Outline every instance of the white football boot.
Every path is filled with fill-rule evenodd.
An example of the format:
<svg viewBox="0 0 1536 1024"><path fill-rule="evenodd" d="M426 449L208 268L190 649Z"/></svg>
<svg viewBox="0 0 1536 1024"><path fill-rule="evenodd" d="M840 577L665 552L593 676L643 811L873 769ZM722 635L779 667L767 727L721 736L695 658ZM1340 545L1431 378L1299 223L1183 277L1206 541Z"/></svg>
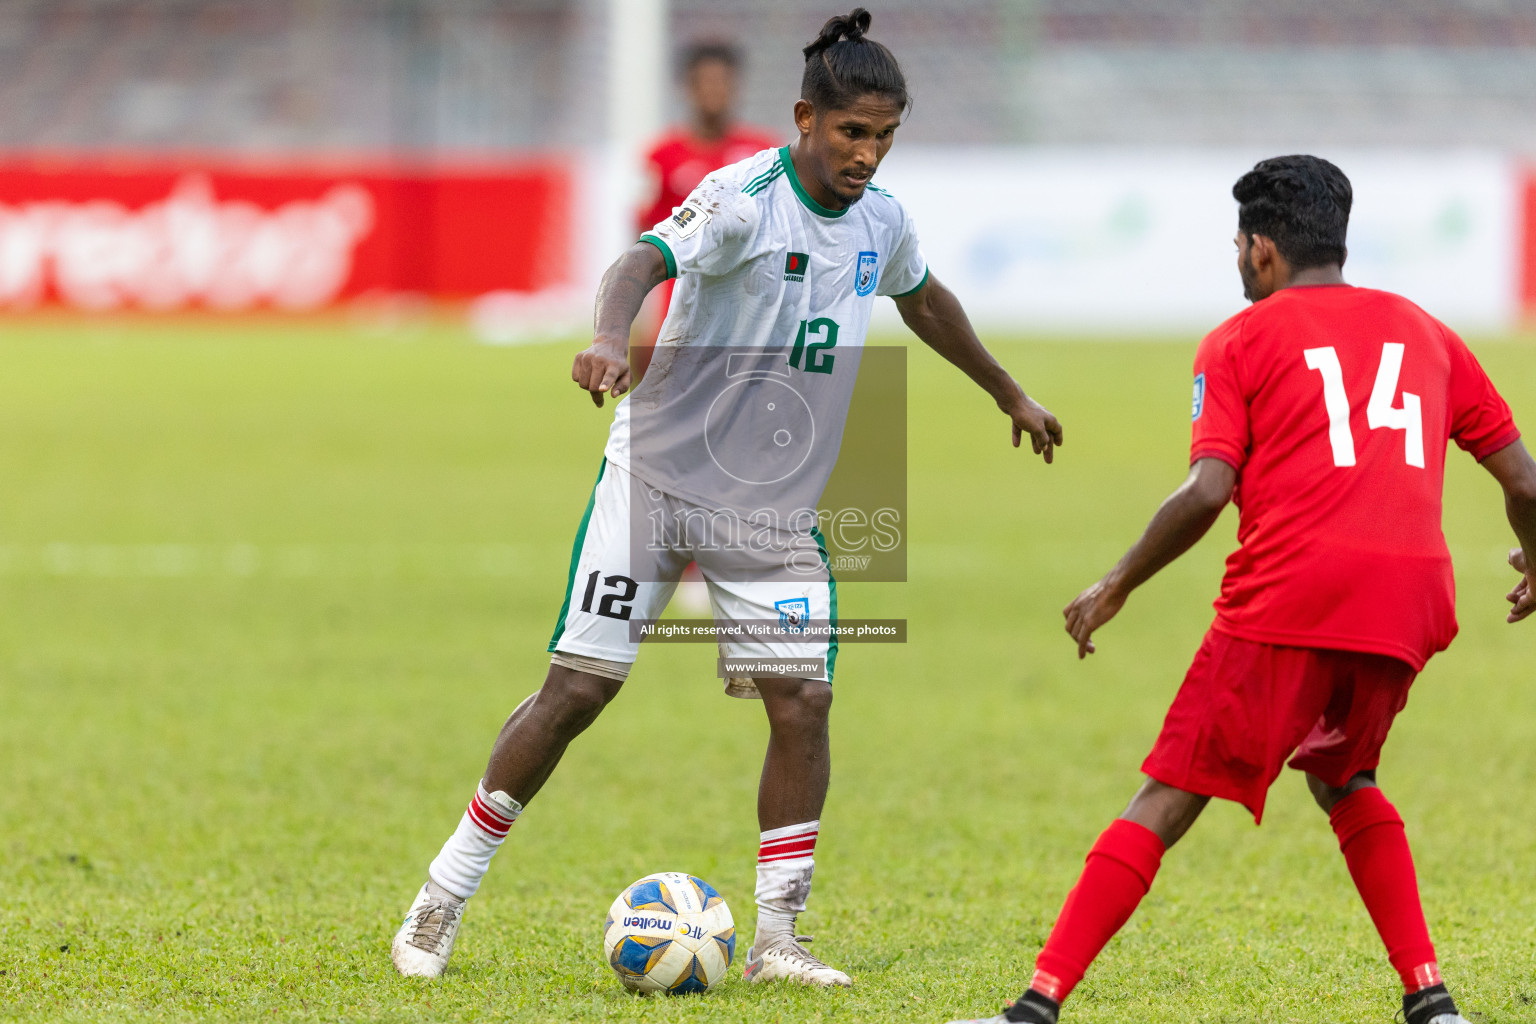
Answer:
<svg viewBox="0 0 1536 1024"><path fill-rule="evenodd" d="M401 976L435 978L444 972L451 954L466 903L429 880L418 893L393 941L391 952L394 966Z"/></svg>
<svg viewBox="0 0 1536 1024"><path fill-rule="evenodd" d="M754 984L783 979L823 987L851 987L853 981L848 974L826 965L806 950L803 944L813 941L811 936L782 937L759 954L755 944L748 954L744 978Z"/></svg>

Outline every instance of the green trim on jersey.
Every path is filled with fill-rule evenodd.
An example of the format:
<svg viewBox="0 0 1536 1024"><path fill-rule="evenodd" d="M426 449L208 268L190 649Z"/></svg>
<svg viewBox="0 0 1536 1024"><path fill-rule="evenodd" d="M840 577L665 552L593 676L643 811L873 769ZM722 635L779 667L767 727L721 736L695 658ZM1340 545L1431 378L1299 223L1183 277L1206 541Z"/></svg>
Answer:
<svg viewBox="0 0 1536 1024"><path fill-rule="evenodd" d="M921 290L929 281L930 268L925 267L925 272L919 284L910 290L892 295L891 298L898 298L910 296Z"/></svg>
<svg viewBox="0 0 1536 1024"><path fill-rule="evenodd" d="M775 162L769 169L747 183L741 191L750 196L755 196L761 193L775 180L784 173L782 164Z"/></svg>
<svg viewBox="0 0 1536 1024"><path fill-rule="evenodd" d="M578 566L591 516L594 510L596 489L603 477L608 460L604 457L588 503L580 523L573 546L568 576L568 584L555 629L548 646L548 652L555 652L559 641L563 635L569 611Z"/></svg>
<svg viewBox="0 0 1536 1024"><path fill-rule="evenodd" d="M850 208L846 206L838 210L833 210L823 206L809 195L799 180L793 165L789 147L785 146L779 150L779 157L788 179L796 195L807 209L820 216L828 218L842 217Z"/></svg>
<svg viewBox="0 0 1536 1024"><path fill-rule="evenodd" d="M676 260L668 244L661 237L648 232L641 235L639 241L648 243L658 248L664 258L668 279L676 278L678 274Z"/></svg>
<svg viewBox="0 0 1536 1024"><path fill-rule="evenodd" d="M830 629L826 667L827 681L832 683L838 648L836 630L838 621L837 600L837 586L835 578L831 572L824 537L818 528L812 527L811 534L817 545L820 557L827 570L829 593L829 621Z"/></svg>

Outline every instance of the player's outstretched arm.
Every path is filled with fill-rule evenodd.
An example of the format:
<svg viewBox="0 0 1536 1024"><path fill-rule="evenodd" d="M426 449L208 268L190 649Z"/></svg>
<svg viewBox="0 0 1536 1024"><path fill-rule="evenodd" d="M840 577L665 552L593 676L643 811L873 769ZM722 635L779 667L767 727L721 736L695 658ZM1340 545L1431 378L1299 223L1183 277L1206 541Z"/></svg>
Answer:
<svg viewBox="0 0 1536 1024"><path fill-rule="evenodd" d="M1513 606L1506 620L1511 623L1518 622L1536 612L1536 463L1520 440L1483 459L1482 465L1497 479L1504 491L1507 517L1521 545L1509 553L1510 564L1523 578L1506 597Z"/></svg>
<svg viewBox="0 0 1536 1024"><path fill-rule="evenodd" d="M637 242L608 269L599 285L594 320L594 339L591 345L576 356L572 371L572 380L590 393L595 404L601 408L605 392L616 398L628 391L632 381L628 358L629 336L632 325L648 293L667 278L665 259L657 247L645 242Z"/></svg>
<svg viewBox="0 0 1536 1024"><path fill-rule="evenodd" d="M928 280L917 292L894 299L905 324L926 344L965 373L992 396L998 406L1011 419L1013 446L1018 447L1024 434L1031 436L1033 452L1042 455L1046 464L1053 461L1054 447L1063 443L1062 428L1055 416L1028 396L1017 383L986 349L974 331L957 297L930 274Z"/></svg>
<svg viewBox="0 0 1536 1024"><path fill-rule="evenodd" d="M1237 476L1235 468L1220 459L1204 458L1195 461L1185 482L1163 502L1139 540L1103 578L1082 592L1064 610L1066 630L1078 644L1079 659L1097 650L1091 638L1094 631L1114 617L1133 590L1194 545L1209 530L1233 495Z"/></svg>

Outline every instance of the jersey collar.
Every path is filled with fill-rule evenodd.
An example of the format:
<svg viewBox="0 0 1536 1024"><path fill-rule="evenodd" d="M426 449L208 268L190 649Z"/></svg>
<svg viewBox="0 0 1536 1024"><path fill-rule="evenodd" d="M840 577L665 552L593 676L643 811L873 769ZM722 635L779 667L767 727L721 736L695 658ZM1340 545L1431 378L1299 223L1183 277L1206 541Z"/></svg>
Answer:
<svg viewBox="0 0 1536 1024"><path fill-rule="evenodd" d="M785 170L785 175L795 194L806 208L817 215L827 218L837 218L842 216L849 210L848 205L835 211L822 205L809 195L798 178L790 153L789 145L779 149L779 158Z"/></svg>

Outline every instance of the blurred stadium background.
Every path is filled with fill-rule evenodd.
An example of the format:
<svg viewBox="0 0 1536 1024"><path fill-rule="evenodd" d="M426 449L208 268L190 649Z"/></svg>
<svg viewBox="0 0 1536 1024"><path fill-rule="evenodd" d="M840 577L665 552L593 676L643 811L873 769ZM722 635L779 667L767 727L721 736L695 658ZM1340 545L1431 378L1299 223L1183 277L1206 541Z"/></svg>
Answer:
<svg viewBox="0 0 1536 1024"><path fill-rule="evenodd" d="M799 0L7 0L0 14L0 306L317 308L341 302L406 309L423 299L468 303L482 337L505 341L578 327L599 271L632 233L643 144L682 113L673 64L680 46L700 38L732 38L746 49L743 119L787 134L804 42L833 8ZM1509 328L1536 308L1536 188L1526 162L1536 144L1536 6L1518 0L981 0L876 3L875 33L905 61L917 103L882 180L914 209L938 271L958 287L982 320L1016 329L1189 329L1234 308L1224 236L1232 221L1224 187L1257 156L1306 148L1335 157L1361 185L1351 267L1358 282L1402 289L1460 327ZM1137 267L1179 267L1153 283Z"/></svg>
<svg viewBox="0 0 1536 1024"><path fill-rule="evenodd" d="M909 619L911 644L851 647L838 661L835 768L808 927L860 987L832 995L741 984L689 1004L628 998L597 954L598 922L618 888L658 867L688 867L717 885L749 928L762 715L718 694L711 649L648 646L621 699L570 752L475 899L452 971L435 986L401 984L384 950L426 862L460 812L495 723L538 683L577 525L609 420L565 381L601 268L633 238L645 143L684 112L673 63L689 41L724 36L746 49L743 119L788 136L804 44L844 0L0 0L0 766L0 1017L9 1020L942 1020L1011 998L1096 833L1124 797L1205 624L1235 519L1152 582L1084 664L1058 629L1060 607L1121 552L1182 473L1194 339L1243 304L1232 256L1231 182L1259 156L1310 148L1337 159L1357 184L1349 279L1399 289L1465 332L1520 417L1536 409L1536 351L1523 327L1536 307L1536 4L1513 0L874 0L874 31L906 64L916 106L879 178L915 214L933 266L986 326L985 341L1064 422L1068 443L1049 470L1008 447L1005 425L981 392L919 345L909 351L909 584L844 583L844 615ZM1529 629L1503 626L1509 531L1488 475L1460 458L1447 470L1447 534L1457 561L1462 639L1433 663L1396 729L1383 770L1409 824L1446 975L1481 1024L1530 1024L1536 974L1536 772ZM1321 818L1298 784L1277 785L1262 831L1233 806L1213 807L1073 1004L1072 1020L1381 1021L1395 1005L1394 981Z"/></svg>

